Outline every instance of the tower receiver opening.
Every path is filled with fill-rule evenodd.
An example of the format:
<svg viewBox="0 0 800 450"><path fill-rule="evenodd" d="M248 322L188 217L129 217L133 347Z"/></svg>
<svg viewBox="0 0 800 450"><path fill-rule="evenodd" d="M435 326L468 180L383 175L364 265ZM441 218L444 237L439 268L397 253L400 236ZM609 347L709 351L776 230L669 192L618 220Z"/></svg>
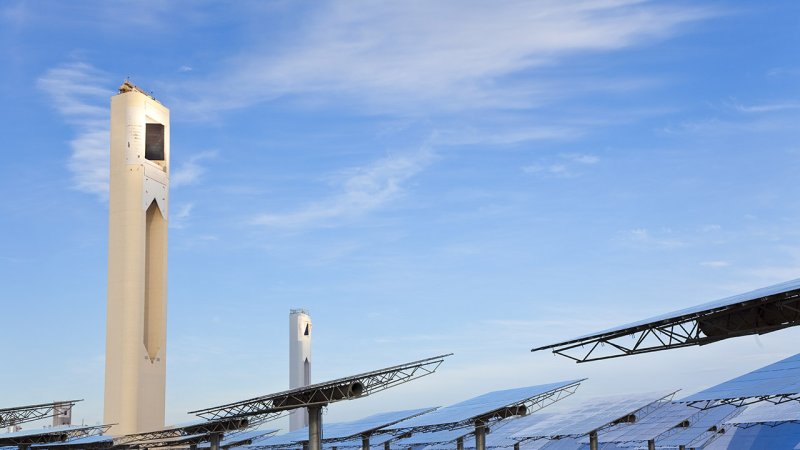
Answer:
<svg viewBox="0 0 800 450"><path fill-rule="evenodd" d="M146 123L145 150L145 159L153 161L165 161L164 129L165 131L164 125L157 123Z"/></svg>

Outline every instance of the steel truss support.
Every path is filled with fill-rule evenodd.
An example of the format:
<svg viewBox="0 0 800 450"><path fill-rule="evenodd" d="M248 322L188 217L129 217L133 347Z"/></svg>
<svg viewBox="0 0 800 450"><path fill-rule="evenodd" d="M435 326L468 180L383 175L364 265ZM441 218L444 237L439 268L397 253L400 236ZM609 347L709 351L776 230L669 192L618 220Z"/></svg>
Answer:
<svg viewBox="0 0 800 450"><path fill-rule="evenodd" d="M71 410L74 405L83 400L71 400L49 403L6 408L0 408L0 428L3 428L33 421L53 416L53 415Z"/></svg>
<svg viewBox="0 0 800 450"><path fill-rule="evenodd" d="M30 446L36 444L45 444L57 442L64 442L73 439L101 435L111 428L111 425L100 425L98 426L84 426L61 429L43 429L41 433L36 433L17 435L10 433L4 435L0 433L0 447L7 446Z"/></svg>
<svg viewBox="0 0 800 450"><path fill-rule="evenodd" d="M723 405L733 405L738 407L745 406L761 402L768 402L774 404L779 404L796 401L800 401L800 393L793 393L795 394L774 395L750 397L745 397L725 399L694 401L696 402L689 402L688 405L702 410L708 409Z"/></svg>
<svg viewBox="0 0 800 450"><path fill-rule="evenodd" d="M190 413L209 420L225 418L240 417L277 413L303 407L322 406L341 400L347 400L372 394L434 373L448 354L365 373L353 376L238 402L191 412Z"/></svg>
<svg viewBox="0 0 800 450"><path fill-rule="evenodd" d="M488 426L495 421L514 416L531 414L574 394L580 385L586 379L580 379L570 384L538 395L493 411L476 418L472 418L458 422L444 424L428 425L402 429L397 429L403 432L426 433L447 430L452 430L469 427L473 427L477 422L481 421Z"/></svg>
<svg viewBox="0 0 800 450"><path fill-rule="evenodd" d="M591 335L581 338L532 349L532 352L549 349L555 354L568 358L580 363L697 345L704 345L730 338L755 334L764 334L791 326L800 325L800 291L795 290L770 296L702 311L681 316L677 316L610 332Z"/></svg>
<svg viewBox="0 0 800 450"><path fill-rule="evenodd" d="M215 434L222 436L225 432L237 430L254 425L246 419L242 418L230 419L211 421L179 427L174 427L158 430L121 436L114 438L114 445L117 446L130 444L138 442L171 439L202 434L206 434L210 436Z"/></svg>

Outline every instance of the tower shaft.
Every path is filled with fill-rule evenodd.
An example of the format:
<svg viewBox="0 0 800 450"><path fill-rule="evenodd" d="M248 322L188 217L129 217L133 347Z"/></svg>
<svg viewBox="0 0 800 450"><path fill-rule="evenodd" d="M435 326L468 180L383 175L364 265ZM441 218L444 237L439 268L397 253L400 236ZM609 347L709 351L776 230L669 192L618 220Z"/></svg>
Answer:
<svg viewBox="0 0 800 450"><path fill-rule="evenodd" d="M311 321L310 317L306 311L301 309L290 310L289 330L290 350L290 389L311 385ZM303 409L294 409L290 414L290 431L309 426L308 413L304 407Z"/></svg>
<svg viewBox="0 0 800 450"><path fill-rule="evenodd" d="M166 363L167 247L169 165L169 109L127 82L111 100L111 140L109 214L108 280L104 423L117 423L111 430L112 434L126 434L152 430L164 427Z"/></svg>

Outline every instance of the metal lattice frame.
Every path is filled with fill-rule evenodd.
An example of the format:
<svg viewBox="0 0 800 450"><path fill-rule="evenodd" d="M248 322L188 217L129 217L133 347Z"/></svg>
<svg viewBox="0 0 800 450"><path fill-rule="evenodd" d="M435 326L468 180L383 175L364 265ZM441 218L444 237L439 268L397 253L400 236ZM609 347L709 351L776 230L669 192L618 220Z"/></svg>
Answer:
<svg viewBox="0 0 800 450"><path fill-rule="evenodd" d="M800 401L800 393L794 393L790 394L786 394L744 397L710 400L702 400L686 403L690 406L703 410L712 408L723 405L731 405L739 407L761 402L768 402L774 404L780 404L795 401Z"/></svg>
<svg viewBox="0 0 800 450"><path fill-rule="evenodd" d="M685 419L686 426L676 426L654 437L653 439L658 442L663 440L671 436L682 432L686 427L690 427L700 419L706 412L705 408L696 412ZM686 442L686 448L695 447L687 444L694 443L701 444L696 446L697 448L701 448L709 443L715 437L717 425L714 425L689 442ZM739 410L733 409L731 413L719 420L718 424L722 424L729 418L738 414ZM626 441L629 442L638 442L636 441Z"/></svg>
<svg viewBox="0 0 800 450"><path fill-rule="evenodd" d="M705 345L725 339L755 334L763 334L800 324L800 290L795 290L784 293L680 316L611 332L598 334L550 345L534 348L532 352L551 349L553 353L573 360L580 363L697 345ZM780 318L780 323L776 323L776 317Z"/></svg>
<svg viewBox="0 0 800 450"><path fill-rule="evenodd" d="M11 426L34 421L52 416L65 410L69 410L78 402L83 400L70 400L57 402L6 408L0 409L0 428Z"/></svg>
<svg viewBox="0 0 800 450"><path fill-rule="evenodd" d="M94 436L104 434L112 425L99 425L97 426L85 426L59 429L51 431L45 429L40 433L15 436L11 432L4 436L0 433L0 446L27 446L37 444L43 444L57 442L63 442L72 439Z"/></svg>
<svg viewBox="0 0 800 450"><path fill-rule="evenodd" d="M180 436L162 439L138 441L128 444L129 447L135 446L144 449L167 447L178 447L195 445L210 441L210 434L201 434L195 435Z"/></svg>
<svg viewBox="0 0 800 450"><path fill-rule="evenodd" d="M366 396L434 373L442 363L447 354L340 379L229 404L190 412L202 418L212 420L226 418L272 415L298 408L313 406L323 406L333 402Z"/></svg>
<svg viewBox="0 0 800 450"><path fill-rule="evenodd" d="M147 432L125 435L114 438L114 446L133 444L150 441L160 441L204 434L209 435L213 433L223 433L244 428L251 426L249 420L242 418L232 418L205 422L178 427L173 427Z"/></svg>
<svg viewBox="0 0 800 450"><path fill-rule="evenodd" d="M588 436L593 433L597 433L605 430L620 424L626 415L596 429L585 433L577 434L554 435L550 436L545 435L539 436L532 436L523 438L519 440L519 443L530 441L535 441L547 439L578 438ZM646 415L659 408L665 403L670 401L677 391L674 391L664 397L652 402L645 406L629 413L628 415L634 415L642 412Z"/></svg>
<svg viewBox="0 0 800 450"><path fill-rule="evenodd" d="M417 417L435 410L439 408L429 408L421 411L415 414L390 422L384 423L379 426L361 433L335 438L328 439L323 437L322 442L327 444L347 441L361 437L367 436L388 434L392 434L394 433L381 432L381 429L389 427L398 423L412 418Z"/></svg>
<svg viewBox="0 0 800 450"><path fill-rule="evenodd" d="M744 428L742 429L750 428L756 426L766 426L772 428L788 423L796 423L794 424L800 423L800 420L787 420L783 421L769 421L746 423L736 423L726 424L738 428Z"/></svg>
<svg viewBox="0 0 800 450"><path fill-rule="evenodd" d="M38 444L36 447L37 450L51 449L52 450L96 450L109 449L113 447L113 441L109 436L108 440L93 442L83 442L79 439L72 441L59 442L43 444Z"/></svg>
<svg viewBox="0 0 800 450"><path fill-rule="evenodd" d="M268 436L272 436L276 434L280 430L274 429L276 430L267 430L262 434L257 437L243 437L239 435L245 430L238 430L235 432L226 435L225 439L226 443L223 445L221 442L220 448L224 449L246 445L251 448L253 447L251 445L253 441L262 439Z"/></svg>
<svg viewBox="0 0 800 450"><path fill-rule="evenodd" d="M664 406L672 401L671 399L677 391L675 391L668 396L657 401L651 403L631 413L633 415L637 416L637 422L639 416L643 417L647 416L656 410ZM661 438L667 435L677 428L680 422L675 424L676 426L665 432L659 435L646 439L603 441L601 442L628 443L638 443L645 442L651 439ZM605 425L604 426L592 431L593 432L602 432L619 425L626 423L619 418L618 420ZM574 435L568 437L580 437L585 435ZM699 410L696 414L700 414ZM688 419L684 419L682 423Z"/></svg>
<svg viewBox="0 0 800 450"><path fill-rule="evenodd" d="M474 429L468 429L465 427L460 427L464 429L464 435L452 439L446 440L434 441L430 441L422 443L417 443L413 445L408 447L409 448L415 447L419 444L421 449L432 445L440 445L449 444L457 441L460 439L465 439L469 437L474 435L475 431ZM407 436L411 436L417 432L412 433L406 433Z"/></svg>
<svg viewBox="0 0 800 450"><path fill-rule="evenodd" d="M487 426L496 421L513 416L531 414L557 402L575 393L581 382L585 381L585 379L580 379L568 385L542 393L537 395L472 418L452 423L427 425L415 427L403 428L396 429L403 432L421 433L460 429L461 428L474 427L478 422L482 422Z"/></svg>

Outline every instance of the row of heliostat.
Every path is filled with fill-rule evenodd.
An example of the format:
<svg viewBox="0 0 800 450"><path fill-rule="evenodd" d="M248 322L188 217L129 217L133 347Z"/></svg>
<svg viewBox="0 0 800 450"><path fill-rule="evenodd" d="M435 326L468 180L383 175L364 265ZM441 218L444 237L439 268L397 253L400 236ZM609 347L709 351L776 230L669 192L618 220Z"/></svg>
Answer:
<svg viewBox="0 0 800 450"><path fill-rule="evenodd" d="M493 392L444 408L431 408L376 415L360 421L323 426L323 438L328 447L362 446L368 436L370 445L383 444L390 447L419 449L439 445L451 446L454 440L469 449L468 433L488 431L486 447L518 446L530 449L556 444L563 446L572 441L580 448L587 436L592 435L601 442L634 443L652 440L675 442L680 439L679 445L710 441L716 436L712 427L726 423L738 426L756 423L779 423L796 421L796 405L800 391L800 355L796 355L671 403L672 392L598 399L568 412L549 416L535 412L575 392L582 379ZM103 448L105 444L118 445L119 441L111 441L104 437L81 436L81 426L66 430L53 429L0 434L0 446L6 445L45 448ZM206 435L221 422L209 421L191 427L193 431L184 426L181 435L167 438L178 440L138 443L139 448L162 446L198 445L208 440ZM248 444L259 449L294 448L307 439L308 429L298 431ZM759 401L769 401L785 404L776 406L741 407ZM48 437L57 432L67 436L66 442L57 443ZM226 435L229 446L249 442L245 440L233 441L238 433ZM90 439L78 446L74 439Z"/></svg>
<svg viewBox="0 0 800 450"><path fill-rule="evenodd" d="M537 393L551 392L576 381L493 392L444 408L428 408L379 414L358 421L326 424L322 433L325 450L362 448L362 434L371 433L370 447L421 450L474 449L474 429L469 426L469 420L486 415L486 448L517 448L521 450L548 449L581 449L588 446L590 434L595 432L604 449L623 448L647 448L650 440L656 448L778 448L774 442L780 441L792 449L800 443L800 355L796 355L683 398L673 401L674 392L664 392L597 398L558 413L541 412L505 418L490 415L505 406L519 405ZM307 429L265 438L250 444L252 450L300 449L307 438ZM752 437L755 431L761 434L761 442ZM772 439L769 447L763 447L764 439Z"/></svg>

